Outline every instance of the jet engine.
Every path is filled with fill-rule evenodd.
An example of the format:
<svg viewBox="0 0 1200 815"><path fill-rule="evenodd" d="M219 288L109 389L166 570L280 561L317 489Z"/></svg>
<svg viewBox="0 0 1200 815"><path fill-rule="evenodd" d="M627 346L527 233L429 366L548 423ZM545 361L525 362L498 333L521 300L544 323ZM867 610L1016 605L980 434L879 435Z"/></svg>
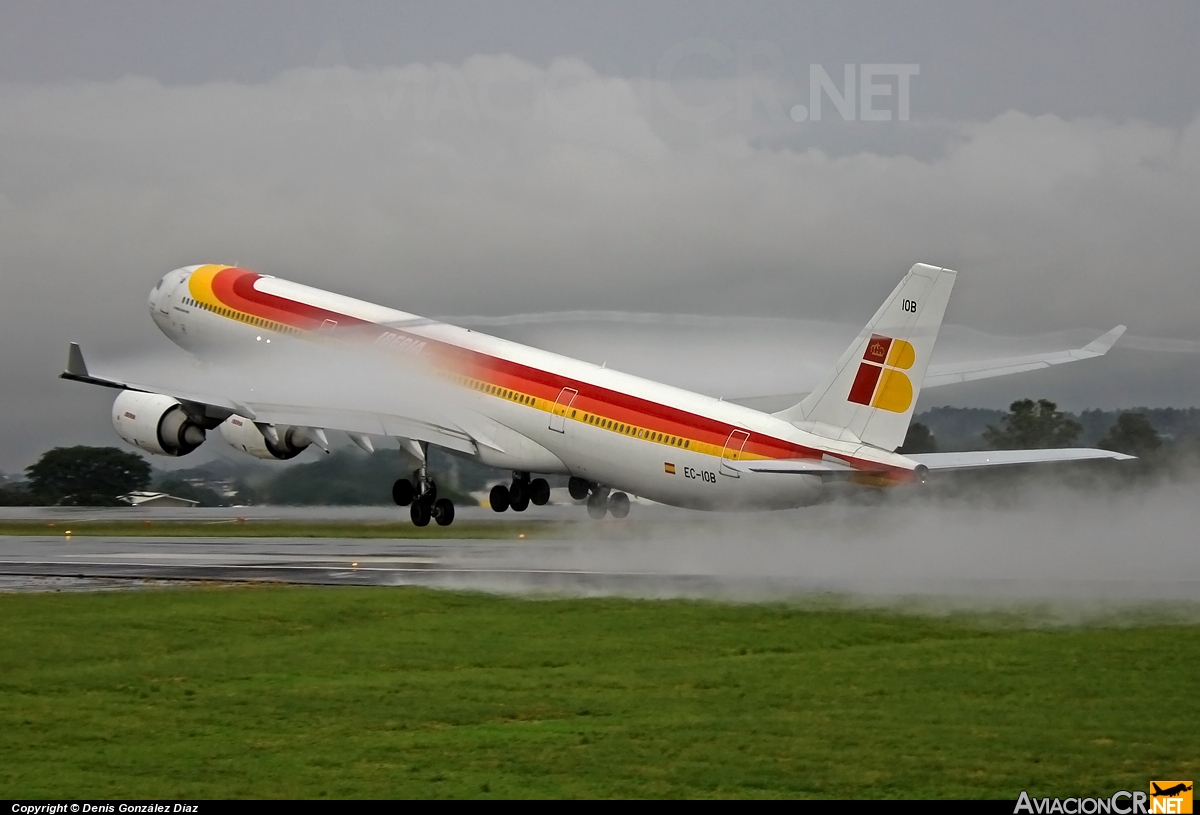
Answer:
<svg viewBox="0 0 1200 815"><path fill-rule="evenodd" d="M233 414L220 425L220 434L234 448L261 459L272 460L288 460L300 454L314 441L316 434L308 428L285 425L272 426L265 431L258 428L252 420Z"/></svg>
<svg viewBox="0 0 1200 815"><path fill-rule="evenodd" d="M178 400L162 394L125 390L119 394L113 404L112 419L115 430L124 440L137 447L150 453L177 457L185 455L195 450L204 442L206 435L205 429L190 418Z"/></svg>

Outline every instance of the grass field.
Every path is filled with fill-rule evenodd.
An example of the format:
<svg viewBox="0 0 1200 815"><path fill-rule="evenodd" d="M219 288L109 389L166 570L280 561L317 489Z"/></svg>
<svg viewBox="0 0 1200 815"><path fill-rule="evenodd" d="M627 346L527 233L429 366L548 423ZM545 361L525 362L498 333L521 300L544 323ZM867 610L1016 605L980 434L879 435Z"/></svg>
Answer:
<svg viewBox="0 0 1200 815"><path fill-rule="evenodd" d="M877 612L675 601L520 599L426 590L247 587L113 593L0 595L0 797L786 796L1014 798L1022 788L1039 795L1111 794L1116 789L1145 789L1150 779L1200 776L1199 626L1175 625L1038 629L1010 620L926 617Z"/></svg>

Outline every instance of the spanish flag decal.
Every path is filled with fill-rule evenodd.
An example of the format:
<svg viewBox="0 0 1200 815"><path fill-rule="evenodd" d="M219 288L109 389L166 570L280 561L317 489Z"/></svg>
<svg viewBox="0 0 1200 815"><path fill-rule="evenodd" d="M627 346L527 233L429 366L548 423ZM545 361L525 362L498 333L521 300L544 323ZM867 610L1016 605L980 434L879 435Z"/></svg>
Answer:
<svg viewBox="0 0 1200 815"><path fill-rule="evenodd" d="M666 473L672 475L676 473L676 469L675 464L671 463L664 463L664 468Z"/></svg>
<svg viewBox="0 0 1200 815"><path fill-rule="evenodd" d="M913 391L911 380L901 371L911 368L915 361L915 348L908 342L873 334L868 344L863 358L847 399L851 402L902 414L912 405Z"/></svg>

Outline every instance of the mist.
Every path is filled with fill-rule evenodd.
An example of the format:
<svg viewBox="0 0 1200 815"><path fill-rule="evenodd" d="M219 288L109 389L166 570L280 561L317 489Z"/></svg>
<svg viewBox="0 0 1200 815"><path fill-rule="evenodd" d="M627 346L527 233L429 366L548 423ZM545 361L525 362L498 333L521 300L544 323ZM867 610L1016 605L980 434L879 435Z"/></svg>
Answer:
<svg viewBox="0 0 1200 815"><path fill-rule="evenodd" d="M521 548L498 548L490 557L470 559L473 567L500 570L486 574L445 576L439 585L532 595L607 596L704 598L743 602L786 601L906 608L938 613L965 611L1016 611L1050 622L1072 622L1160 615L1200 619L1200 549L1194 533L1200 521L1195 471L1181 482L1089 491L1058 485L1053 471L1008 483L999 495L969 498L897 491L872 502L843 499L804 509L770 513L697 515L635 505L630 523L579 524L564 541L534 541Z"/></svg>

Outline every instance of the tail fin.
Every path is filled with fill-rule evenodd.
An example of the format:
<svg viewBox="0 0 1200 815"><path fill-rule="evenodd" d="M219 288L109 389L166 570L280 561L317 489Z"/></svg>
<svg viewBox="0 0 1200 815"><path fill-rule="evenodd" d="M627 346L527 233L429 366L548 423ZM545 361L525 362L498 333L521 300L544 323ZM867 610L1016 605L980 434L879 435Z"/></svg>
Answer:
<svg viewBox="0 0 1200 815"><path fill-rule="evenodd" d="M956 276L956 272L923 264L915 264L837 363L833 375L797 405L774 415L825 437L862 442L891 451L903 443Z"/></svg>

